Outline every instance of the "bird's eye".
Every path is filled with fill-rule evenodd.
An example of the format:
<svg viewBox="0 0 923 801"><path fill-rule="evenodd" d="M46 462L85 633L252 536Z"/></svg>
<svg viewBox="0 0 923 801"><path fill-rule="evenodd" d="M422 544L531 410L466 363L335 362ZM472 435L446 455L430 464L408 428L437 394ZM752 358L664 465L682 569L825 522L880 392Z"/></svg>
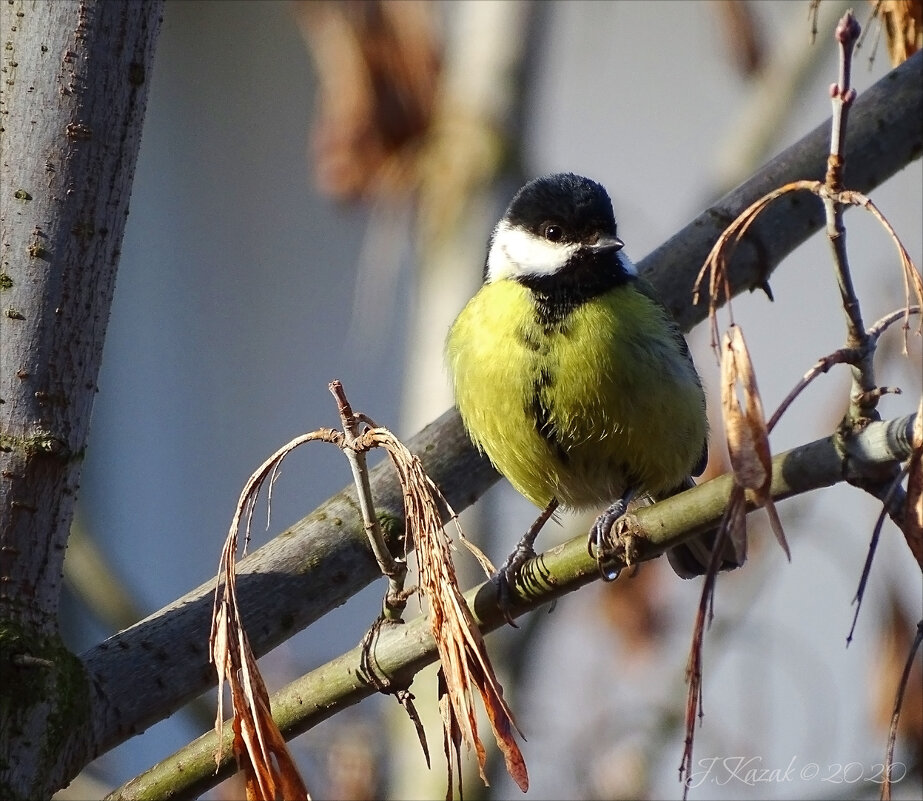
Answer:
<svg viewBox="0 0 923 801"><path fill-rule="evenodd" d="M542 231L543 236L548 240L552 242L562 241L564 234L563 228L558 225L549 223L544 225Z"/></svg>

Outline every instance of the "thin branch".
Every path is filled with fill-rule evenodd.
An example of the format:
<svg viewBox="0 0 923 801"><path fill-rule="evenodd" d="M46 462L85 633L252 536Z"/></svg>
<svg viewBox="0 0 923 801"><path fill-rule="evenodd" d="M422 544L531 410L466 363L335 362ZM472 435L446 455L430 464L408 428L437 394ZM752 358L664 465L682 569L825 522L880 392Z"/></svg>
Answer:
<svg viewBox="0 0 923 801"><path fill-rule="evenodd" d="M828 180L833 186L842 187L841 177L838 171L842 168L845 150L845 140L848 114L857 94L851 83L852 57L856 42L861 32L861 27L852 12L848 11L839 22L835 31L835 38L840 45L839 51L839 74L837 83L830 88L833 107L830 148L830 161L828 165Z"/></svg>
<svg viewBox="0 0 923 801"><path fill-rule="evenodd" d="M383 607L386 618L396 621L400 619L406 605L404 587L407 571L406 559L395 559L386 542L379 522L376 516L371 486L364 449L357 445L359 440L358 425L363 420L355 415L339 380L334 380L328 387L336 400L343 427L344 435L341 447L348 460L354 478L364 528L374 555L382 573L389 580Z"/></svg>
<svg viewBox="0 0 923 801"><path fill-rule="evenodd" d="M874 323L868 330L869 339L876 343L882 334L899 319L904 321L912 315L921 315L921 306L917 305L911 305L901 309L892 311ZM901 327L906 331L908 327L906 323Z"/></svg>
<svg viewBox="0 0 923 801"><path fill-rule="evenodd" d="M832 114L830 145L824 191L821 195L825 211L827 236L830 242L835 272L847 325L846 347L857 350L860 359L853 365L853 388L851 392L850 417L855 421L872 415L877 401L873 393L876 386L874 375L874 348L870 348L861 313L860 304L853 285L846 246L846 230L843 221L844 207L839 194L844 190L842 176L845 163L845 142L848 114L858 94L851 85L852 57L856 41L861 33L861 27L852 12L848 11L836 27L835 38L839 44L839 80L830 87Z"/></svg>
<svg viewBox="0 0 923 801"><path fill-rule="evenodd" d="M882 801L891 801L891 775L894 765L894 752L900 715L903 704L903 700L916 654L923 642L923 619L917 625L916 635L909 650L906 662L904 666L896 695L890 723L883 777L880 797Z"/></svg>
<svg viewBox="0 0 923 801"><path fill-rule="evenodd" d="M767 428L772 431L783 415L794 401L809 384L818 376L827 373L835 364L853 364L858 357L857 350L848 348L842 348L820 358L804 375L779 405L767 424Z"/></svg>
<svg viewBox="0 0 923 801"><path fill-rule="evenodd" d="M827 373L835 364L855 364L859 357L859 352L852 348L841 348L820 358L804 375L781 403L767 423L767 428L772 431L783 415L798 396L817 376ZM867 339L871 346L875 345L880 337L891 325L899 320L904 320L904 331L908 328L906 321L911 315L920 314L921 310L920 306L913 305L893 311L879 320L867 330Z"/></svg>
<svg viewBox="0 0 923 801"><path fill-rule="evenodd" d="M882 500L883 506L876 521L870 541L867 556L865 561L857 590L853 600L855 607L854 617L846 641L847 647L851 644L861 608L864 595L884 521L888 513L890 502L895 495L901 494L901 483L909 471L909 462L895 478L885 496Z"/></svg>

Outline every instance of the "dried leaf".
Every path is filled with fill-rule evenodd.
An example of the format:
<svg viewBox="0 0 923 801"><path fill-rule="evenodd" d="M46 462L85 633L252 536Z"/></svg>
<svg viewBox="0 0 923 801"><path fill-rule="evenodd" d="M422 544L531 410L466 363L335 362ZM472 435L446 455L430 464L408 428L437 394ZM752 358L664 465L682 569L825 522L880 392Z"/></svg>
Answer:
<svg viewBox="0 0 923 801"><path fill-rule="evenodd" d="M897 247L901 265L905 297L904 321L903 325L904 333L904 353L907 354L907 333L910 329L909 320L914 302L919 305L923 305L923 278L917 268L900 238L891 224L870 198L859 192L847 190L839 193L837 200L842 203L849 204L863 208L870 213L882 226ZM916 330L917 335L923 333L923 316L922 314Z"/></svg>
<svg viewBox="0 0 923 801"><path fill-rule="evenodd" d="M746 560L747 548L747 511L746 494L743 487L735 485L731 493L721 526L727 531L726 538L732 545L732 554L737 563L742 563ZM723 553L716 544L712 550L716 553Z"/></svg>
<svg viewBox="0 0 923 801"><path fill-rule="evenodd" d="M770 492L772 476L772 456L769 443L769 434L752 363L741 329L733 323L725 334L722 351L722 406L729 454L735 481L740 486L750 491L755 504L766 507L775 536L789 559L790 553Z"/></svg>
<svg viewBox="0 0 923 801"><path fill-rule="evenodd" d="M909 752L915 755L919 765L919 755L923 750L923 740L921 736L921 695L920 688L923 684L916 655L923 643L923 620L918 622L913 640L900 669L899 639L904 639L908 623L894 603L890 624L885 630L882 667L899 676L888 727L888 738L883 768L880 798L884 801L891 800L892 778L895 769L901 763L895 763L894 756L896 741L899 734L909 740ZM894 631L895 624L903 626L900 633ZM900 619L895 620L894 611L898 612ZM900 771L900 776L907 774L905 769Z"/></svg>
<svg viewBox="0 0 923 801"><path fill-rule="evenodd" d="M757 494L764 493L771 480L771 458L761 402L751 359L740 328L732 324L725 335L723 345L722 376L722 406L727 434L727 445L736 483ZM742 409L738 394L742 394L744 402Z"/></svg>
<svg viewBox="0 0 923 801"><path fill-rule="evenodd" d="M913 658L916 644L908 651L908 642L917 628L894 593L886 601L886 608L876 629L876 640L871 651L874 657L868 684L870 714L875 726L882 731L889 733L889 756L893 759L893 746L898 736L904 741L906 752L923 756L923 674L921 661Z"/></svg>
<svg viewBox="0 0 923 801"><path fill-rule="evenodd" d="M235 714L233 721L233 750L239 766L245 776L248 801L273 801L277 799L309 799L308 792L289 753L283 737L271 715L269 696L239 617L233 585L235 575L226 573L224 591L215 623L217 627L212 643L213 660L219 668L219 700L222 696L223 681L227 680L231 693L232 706ZM223 719L222 703L220 699L216 727L220 742Z"/></svg>
<svg viewBox="0 0 923 801"><path fill-rule="evenodd" d="M298 20L319 76L319 109L312 143L320 188L337 198L350 200L405 192L415 179L415 161L432 118L440 71L440 54L429 3L368 1L360 3L338 2L304 2L297 6Z"/></svg>
<svg viewBox="0 0 923 801"><path fill-rule="evenodd" d="M774 535L777 541L785 553L788 560L791 561L791 556L782 524L773 500L769 497L764 504Z"/></svg>
<svg viewBox="0 0 923 801"><path fill-rule="evenodd" d="M756 18L751 4L743 3L719 3L713 5L712 10L717 16L722 29L723 43L731 56L738 71L745 76L752 76L758 73L765 63L765 33Z"/></svg>
<svg viewBox="0 0 923 801"><path fill-rule="evenodd" d="M459 797L464 798L463 785L463 773L461 767L461 758L460 749L462 738L462 734L456 718L451 700L447 691L444 672L440 666L437 677L438 683L438 705L443 725L443 735L444 751L449 768L447 786L446 801L450 801L454 796L454 777L458 775L459 787Z"/></svg>
<svg viewBox="0 0 923 801"><path fill-rule="evenodd" d="M224 716L224 682L229 684L233 713L233 749L238 765L245 775L248 799L308 799L309 795L289 753L283 737L271 715L269 697L240 618L236 595L236 557L241 521L246 518L246 541L249 537L253 510L261 487L269 479L271 485L285 456L301 444L315 440L339 442L340 433L329 429L322 429L296 438L278 450L251 475L242 491L221 553L209 645L211 661L215 664L218 678L218 700L215 727L219 748L215 755L216 765L220 763Z"/></svg>
<svg viewBox="0 0 923 801"><path fill-rule="evenodd" d="M872 0L876 5L876 10L886 34L887 45L892 66L897 66L923 47L923 0Z"/></svg>
<svg viewBox="0 0 923 801"><path fill-rule="evenodd" d="M439 501L445 502L438 489L426 475L418 458L412 454L388 430L379 428L368 431L365 436L386 449L398 474L404 495L406 521L414 543L419 569L419 584L429 606L429 619L439 654L445 691L441 704L447 753L461 741L476 754L481 778L486 785L486 751L478 735L476 712L473 701L475 689L480 696L509 774L524 792L528 789L528 776L524 760L513 735L515 723L489 659L483 638L460 591L439 509Z"/></svg>
<svg viewBox="0 0 923 801"><path fill-rule="evenodd" d="M683 799L687 798L692 770L696 718L704 717L702 685L702 652L705 629L713 617L714 590L721 562L725 554L729 538L738 536L742 539L745 549L746 493L743 487L735 483L732 487L729 499L713 545L711 559L706 571L695 622L686 671L687 691L684 747L679 769L680 779L684 786Z"/></svg>

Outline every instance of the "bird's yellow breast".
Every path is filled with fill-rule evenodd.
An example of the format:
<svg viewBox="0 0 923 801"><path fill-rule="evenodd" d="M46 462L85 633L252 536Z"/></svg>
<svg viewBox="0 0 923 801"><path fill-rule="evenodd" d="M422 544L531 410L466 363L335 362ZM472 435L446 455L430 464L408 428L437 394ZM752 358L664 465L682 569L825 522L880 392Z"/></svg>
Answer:
<svg viewBox="0 0 923 801"><path fill-rule="evenodd" d="M453 379L457 406L471 437L515 488L541 508L554 497L570 508L593 507L616 500L629 485L653 495L676 487L691 471L701 455L707 432L703 393L692 363L680 347L665 311L631 280L579 305L557 320L542 319L530 290L513 280L486 283L457 317L447 340L447 359Z"/></svg>

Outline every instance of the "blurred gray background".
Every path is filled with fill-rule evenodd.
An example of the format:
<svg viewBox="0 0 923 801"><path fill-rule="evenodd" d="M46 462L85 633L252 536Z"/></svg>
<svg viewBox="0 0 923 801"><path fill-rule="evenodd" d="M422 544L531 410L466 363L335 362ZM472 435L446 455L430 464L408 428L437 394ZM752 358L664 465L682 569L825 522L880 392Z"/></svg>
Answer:
<svg viewBox="0 0 923 801"><path fill-rule="evenodd" d="M354 406L406 437L450 403L438 347L467 294L440 299L447 310L429 334L436 363L407 362L418 305L410 215L335 203L316 189L308 145L315 110L316 76L289 2L184 2L167 2L83 478L78 523L96 540L145 616L213 575L240 487L265 456L299 433L338 422L327 383L340 378ZM706 641L705 724L699 731L695 757L755 758L754 767L785 769L794 761L799 779L746 785L707 780L691 798L878 798L872 767L884 758L885 733L870 718L883 617L895 595L914 622L921 616L919 574L898 530L886 523L854 644L845 649L856 587L879 506L853 489L839 486L780 506L793 554L789 565L755 513L752 562L719 584L716 623ZM628 253L638 260L685 224L722 190L830 116L827 88L837 72L829 28L821 28L804 84L757 126L770 152L736 169L730 163L761 83L738 70L717 2L569 2L545 5L539 39L532 43L532 85L519 155L526 175L571 169L608 186ZM590 798L644 792L650 797L678 797L684 665L700 584L671 580L658 564L642 571L655 576L657 624L669 646L649 650L613 633L602 586L566 598L537 624L539 636L506 632L487 643L521 659L521 675L510 700L528 740L522 748L533 780L528 798ZM826 242L817 234L773 275L774 304L758 293L734 300L735 318L745 329L768 414L816 359L842 345L844 331ZM355 645L378 611L383 585L375 585L262 661L271 689ZM255 529L256 546L350 482L347 466L335 449L312 446L289 457L274 491L272 527ZM895 249L870 217L854 211L847 216L851 261L867 324L903 303L903 292ZM377 744L411 733L409 723L384 719L383 704L373 700L297 740L293 747L317 798L334 791L324 761L340 726ZM97 761L88 772L105 789L120 784L201 733L197 723L182 711ZM844 407L847 373L840 368L813 384L772 434L778 452L830 433ZM750 3L768 60L787 62L810 47L807 2ZM921 165L919 161L871 194L921 264ZM912 412L920 398L920 345L901 358L896 327L880 364L879 382L906 390L880 404L888 418ZM536 512L502 482L483 501L492 514L472 523L503 532L486 546L499 561ZM511 194L506 186L493 197L467 257L469 295L479 282L486 235ZM77 599L68 599L71 643L80 651L112 632L104 623L90 624ZM430 730L434 783L392 784L392 798L444 793L438 730ZM858 55L854 78L860 92L891 69L883 45L869 68L870 40ZM703 379L714 390L717 370L703 327L689 335ZM451 37L467 4L456 1L433 9L445 36ZM411 392L404 379L425 374L441 389ZM543 543L576 533L579 523L566 519ZM519 797L518 789L500 777L493 797ZM845 6L824 0L822 18L837 17ZM414 685L418 697L436 692L431 680ZM424 770L417 750L402 758ZM836 765L860 766L837 776Z"/></svg>

